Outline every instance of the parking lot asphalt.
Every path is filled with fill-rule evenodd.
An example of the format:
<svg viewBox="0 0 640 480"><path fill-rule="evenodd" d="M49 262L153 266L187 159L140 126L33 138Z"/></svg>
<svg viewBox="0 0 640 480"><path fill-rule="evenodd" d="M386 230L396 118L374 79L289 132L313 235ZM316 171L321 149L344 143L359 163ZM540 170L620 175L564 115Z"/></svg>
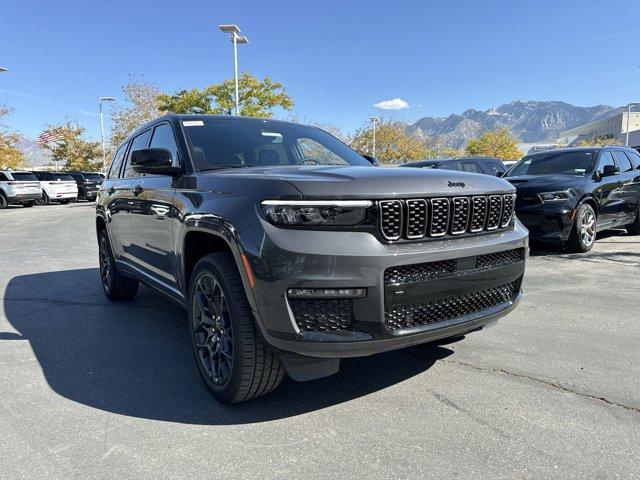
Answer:
<svg viewBox="0 0 640 480"><path fill-rule="evenodd" d="M422 346L371 357L343 361L338 375L305 384L285 380L278 391L246 404L227 406L217 403L200 380L190 351L184 311L151 289L143 286L133 303L108 303L99 284L93 203L0 210L0 479L42 478L281 478L639 478L640 470L640 238L618 232L601 236L591 253L534 252L527 266L524 303L495 326L454 343Z"/></svg>

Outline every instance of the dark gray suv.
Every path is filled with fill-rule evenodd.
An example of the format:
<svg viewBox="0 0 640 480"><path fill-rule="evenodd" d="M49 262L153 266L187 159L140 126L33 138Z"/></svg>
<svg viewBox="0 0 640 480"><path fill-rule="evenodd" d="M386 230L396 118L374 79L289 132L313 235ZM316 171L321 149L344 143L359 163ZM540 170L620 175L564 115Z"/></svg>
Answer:
<svg viewBox="0 0 640 480"><path fill-rule="evenodd" d="M370 162L322 129L282 121L226 116L166 115L138 129L117 150L97 199L97 227L101 276L104 292L112 300L132 299L140 281L162 292L188 310L190 335L198 368L208 388L224 402L239 402L267 393L279 384L285 372L295 380L310 380L338 372L340 358L362 356L464 334L486 326L513 309L521 298L521 284L528 251L528 232L514 216L515 187L496 177L447 171L372 167Z"/></svg>

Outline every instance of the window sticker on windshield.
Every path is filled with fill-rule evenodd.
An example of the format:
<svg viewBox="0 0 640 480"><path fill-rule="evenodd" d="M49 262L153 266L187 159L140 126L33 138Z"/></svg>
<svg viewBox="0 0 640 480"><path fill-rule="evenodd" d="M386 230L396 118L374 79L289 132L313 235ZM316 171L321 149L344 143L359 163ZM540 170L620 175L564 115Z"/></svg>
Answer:
<svg viewBox="0 0 640 480"><path fill-rule="evenodd" d="M201 120L183 120L182 123L184 127L199 126L204 126L204 122Z"/></svg>

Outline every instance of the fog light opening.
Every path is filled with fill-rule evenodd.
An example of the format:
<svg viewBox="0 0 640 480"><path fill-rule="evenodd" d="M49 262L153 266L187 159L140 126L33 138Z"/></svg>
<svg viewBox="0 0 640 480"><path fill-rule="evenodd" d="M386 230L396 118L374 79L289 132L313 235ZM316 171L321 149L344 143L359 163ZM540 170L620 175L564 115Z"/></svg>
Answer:
<svg viewBox="0 0 640 480"><path fill-rule="evenodd" d="M327 298L365 298L367 293L367 288L333 288L329 289L315 288L292 288L287 291L288 297L294 299L309 299L316 298L314 299Z"/></svg>

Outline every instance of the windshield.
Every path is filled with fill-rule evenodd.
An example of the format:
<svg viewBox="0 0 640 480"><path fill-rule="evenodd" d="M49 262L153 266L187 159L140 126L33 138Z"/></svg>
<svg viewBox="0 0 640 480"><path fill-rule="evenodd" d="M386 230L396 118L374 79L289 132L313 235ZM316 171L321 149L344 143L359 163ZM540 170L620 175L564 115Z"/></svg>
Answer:
<svg viewBox="0 0 640 480"><path fill-rule="evenodd" d="M69 176L71 175L65 174L53 173L52 175L55 180L66 181L74 181L73 177Z"/></svg>
<svg viewBox="0 0 640 480"><path fill-rule="evenodd" d="M200 171L224 168L283 165L345 165L372 166L372 164L339 140L321 129L297 124L258 119L210 118L204 117L196 120L186 120L182 122L195 169Z"/></svg>
<svg viewBox="0 0 640 480"><path fill-rule="evenodd" d="M567 151L563 152L552 152L523 157L524 158L510 169L505 176L510 177L529 175L563 174L576 175L584 175L592 171L594 165L595 151Z"/></svg>
<svg viewBox="0 0 640 480"><path fill-rule="evenodd" d="M12 177L17 181L38 181L36 177L31 173L24 173L12 172Z"/></svg>

